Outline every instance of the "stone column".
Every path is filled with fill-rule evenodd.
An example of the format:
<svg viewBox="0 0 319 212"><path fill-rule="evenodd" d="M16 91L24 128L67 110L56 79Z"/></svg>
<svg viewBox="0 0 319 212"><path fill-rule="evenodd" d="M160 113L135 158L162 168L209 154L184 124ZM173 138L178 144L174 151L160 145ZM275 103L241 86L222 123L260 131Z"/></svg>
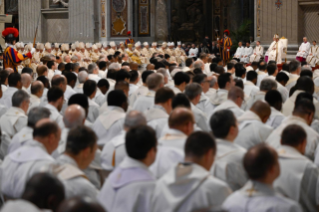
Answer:
<svg viewBox="0 0 319 212"><path fill-rule="evenodd" d="M4 14L5 13L4 0L0 0L0 14ZM5 28L5 24L4 23L0 23L0 31L2 32L4 29ZM4 50L5 45L5 41L3 40L5 39L0 39L1 40L0 43L0 44Z"/></svg>
<svg viewBox="0 0 319 212"><path fill-rule="evenodd" d="M71 41L90 42L94 42L94 32L95 28L94 17L94 1L90 0L69 0L69 40Z"/></svg>
<svg viewBox="0 0 319 212"><path fill-rule="evenodd" d="M156 5L156 40L159 42L166 41L167 39L168 34L167 17L167 8L166 1L164 0L157 0Z"/></svg>
<svg viewBox="0 0 319 212"><path fill-rule="evenodd" d="M41 12L41 0L19 0L18 6L19 8L19 30L20 34L19 37L20 41L27 42L33 42L34 37L36 29L38 23L38 19ZM42 40L42 26L41 28L42 22L43 17L41 13L38 29L36 42L41 42Z"/></svg>

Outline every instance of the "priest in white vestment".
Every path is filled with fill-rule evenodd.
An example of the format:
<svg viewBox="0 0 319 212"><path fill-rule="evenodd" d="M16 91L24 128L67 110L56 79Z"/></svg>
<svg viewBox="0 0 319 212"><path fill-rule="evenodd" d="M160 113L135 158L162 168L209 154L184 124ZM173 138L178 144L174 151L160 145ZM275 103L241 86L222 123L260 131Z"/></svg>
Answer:
<svg viewBox="0 0 319 212"><path fill-rule="evenodd" d="M223 73L225 74L221 74L218 78L218 82L219 88L214 96L212 96L210 100L211 100L214 106L217 106L226 101L228 96L228 92L235 84L233 77L231 73Z"/></svg>
<svg viewBox="0 0 319 212"><path fill-rule="evenodd" d="M194 117L192 113L189 109L183 108L177 108L170 114L169 123L169 129L165 131L165 134L158 141L159 145L156 159L150 168L155 177L158 179L168 172L169 170L180 162L182 162L184 157L184 148L187 137L193 132L194 128ZM183 117L184 117L183 121L179 121Z"/></svg>
<svg viewBox="0 0 319 212"><path fill-rule="evenodd" d="M246 80L244 84L244 92L248 97L252 97L253 96L258 92L260 91L259 87L257 86L256 85L258 79L258 75L257 72L253 71L249 71L246 75Z"/></svg>
<svg viewBox="0 0 319 212"><path fill-rule="evenodd" d="M209 208L213 206L217 207L220 206L231 192L230 188L228 187L226 183L212 176L209 172L209 170L214 161L216 146L214 139L209 133L201 132L196 132L191 135L188 138L185 145L185 158L184 162L180 163L175 166L160 179L156 184L155 190L152 196L152 211L155 212L170 211L179 212L192 211L204 208ZM198 154L196 150L200 152Z"/></svg>
<svg viewBox="0 0 319 212"><path fill-rule="evenodd" d="M313 45L310 49L309 55L307 56L306 61L307 63L311 65L311 67L316 67L317 63L318 65L319 59L319 46L316 45L316 41L313 41Z"/></svg>
<svg viewBox="0 0 319 212"><path fill-rule="evenodd" d="M250 47L250 43L248 42L247 41L246 46L244 50L244 53L240 61L241 62L245 63L246 64L250 62L250 58L253 53L253 49L254 48Z"/></svg>
<svg viewBox="0 0 319 212"><path fill-rule="evenodd" d="M265 124L269 118L271 112L270 107L266 102L260 101L255 102L251 109L245 112L242 116L238 118L239 126L239 133L237 137L234 142L239 145L247 149L248 149L258 144L263 143L272 132L273 128Z"/></svg>
<svg viewBox="0 0 319 212"><path fill-rule="evenodd" d="M293 124L286 127L283 131L281 135L281 146L279 146L277 150L279 157L280 171L280 175L274 183L274 188L279 192L293 200L300 203L303 211L317 211L319 204L318 188L319 190L318 183L319 174L318 167L310 160L304 156L305 151L306 152L308 136L306 132L302 127L298 125Z"/></svg>
<svg viewBox="0 0 319 212"><path fill-rule="evenodd" d="M301 62L305 62L307 57L308 57L311 46L309 42L308 42L306 37L304 37L303 40L303 42L299 48L299 50L296 56L296 60L300 61Z"/></svg>
<svg viewBox="0 0 319 212"><path fill-rule="evenodd" d="M98 196L99 201L106 211L119 212L148 211L152 211L151 198L153 194L155 185L155 180L148 168L155 160L156 156L156 151L157 141L155 131L147 126L140 126L130 130L127 132L125 144L128 156L123 161L109 176L105 182Z"/></svg>
<svg viewBox="0 0 319 212"><path fill-rule="evenodd" d="M269 212L269 211L276 212L302 212L302 210L298 203L281 195L273 188L273 184L280 174L280 169L278 161L278 155L274 149L266 145L262 144L249 149L246 154L243 161L246 171L250 179L244 187L230 195L223 204L223 209L230 212L244 212L248 211Z"/></svg>
<svg viewBox="0 0 319 212"><path fill-rule="evenodd" d="M274 35L275 41L269 48L269 52L268 61L269 64L269 61L274 61L278 64L282 64L282 56L284 47L282 42L279 39L279 35L276 34Z"/></svg>
<svg viewBox="0 0 319 212"><path fill-rule="evenodd" d="M255 62L259 62L260 60L263 56L264 48L260 45L260 41L257 41L256 44L256 46L254 50L253 49L253 53L250 57L250 63Z"/></svg>
<svg viewBox="0 0 319 212"><path fill-rule="evenodd" d="M6 157L2 164L1 168L1 189L2 193L9 198L20 198L24 190L26 182L36 173L43 171L46 167L55 163L54 159L51 157L51 153L57 148L59 140L60 140L61 131L57 124L48 120L44 120L38 124L34 130L33 134L34 138L31 145L27 145L22 147L11 153Z"/></svg>
<svg viewBox="0 0 319 212"><path fill-rule="evenodd" d="M242 164L244 154L246 153L246 149L234 143L234 141L238 134L238 129L237 122L236 118L232 112L228 110L219 110L211 117L210 126L215 137L216 137L217 149L215 161L213 165L210 170L211 174L217 178L227 183L232 190L235 191L241 188L248 180Z"/></svg>
<svg viewBox="0 0 319 212"><path fill-rule="evenodd" d="M307 140L305 152L305 156L314 161L319 166L319 154L318 150L319 138L319 134L314 130L310 126L312 122L314 115L314 109L315 109L313 104L310 100L306 99L301 99L296 105L292 114L282 121L281 125L275 130L270 134L266 141L270 145L277 149L280 147L280 143L281 135L284 129L289 125L294 124L302 127L306 131L307 135Z"/></svg>
<svg viewBox="0 0 319 212"><path fill-rule="evenodd" d="M238 45L238 47L235 53L233 58L238 60L239 61L240 61L244 54L244 49L246 49L242 46L242 42L239 42Z"/></svg>
<svg viewBox="0 0 319 212"><path fill-rule="evenodd" d="M119 90L112 90L108 95L108 103L107 110L98 117L94 123L92 127L98 137L98 144L99 146L103 146L108 142L114 137L118 135L123 129L123 125L124 119L126 115L127 107L128 107L127 98L123 91Z"/></svg>
<svg viewBox="0 0 319 212"><path fill-rule="evenodd" d="M298 78L299 80L301 69L301 64L300 62L296 60L292 60L289 64L289 79L286 85L286 89L287 88L289 92L291 88L296 85Z"/></svg>
<svg viewBox="0 0 319 212"><path fill-rule="evenodd" d="M270 126L275 129L279 127L277 126L280 126L285 117L281 112L282 108L282 98L280 93L276 90L270 90L272 91L268 91L265 97L265 101L270 105L271 109L271 113L269 118L266 123L269 127Z"/></svg>

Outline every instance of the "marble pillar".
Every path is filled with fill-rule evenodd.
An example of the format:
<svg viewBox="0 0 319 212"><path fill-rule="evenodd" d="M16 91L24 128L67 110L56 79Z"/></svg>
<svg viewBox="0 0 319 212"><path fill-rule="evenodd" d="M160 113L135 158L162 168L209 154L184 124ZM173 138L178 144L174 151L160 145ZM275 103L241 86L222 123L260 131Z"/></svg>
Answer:
<svg viewBox="0 0 319 212"><path fill-rule="evenodd" d="M4 14L5 13L4 0L0 0L0 14ZM0 23L0 31L2 32L4 29L5 28L5 24L4 23ZM5 39L0 39L1 40L0 43L0 44L4 50L5 45L5 41L3 40Z"/></svg>
<svg viewBox="0 0 319 212"><path fill-rule="evenodd" d="M156 27L156 40L159 42L166 41L168 36L168 32L167 17L167 4L165 0L157 0L156 5Z"/></svg>
<svg viewBox="0 0 319 212"><path fill-rule="evenodd" d="M39 24L36 41L38 42L42 42L42 31L43 17L41 13L41 0L19 0L19 5L18 3L19 11L19 33L20 31L19 37L20 41L27 42L33 42L38 21L39 15L40 17Z"/></svg>

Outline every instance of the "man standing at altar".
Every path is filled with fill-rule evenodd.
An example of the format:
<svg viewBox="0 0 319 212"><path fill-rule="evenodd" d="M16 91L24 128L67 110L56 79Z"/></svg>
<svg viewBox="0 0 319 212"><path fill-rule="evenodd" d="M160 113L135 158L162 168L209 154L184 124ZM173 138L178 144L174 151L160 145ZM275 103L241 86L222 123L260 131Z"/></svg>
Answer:
<svg viewBox="0 0 319 212"><path fill-rule="evenodd" d="M307 60L307 63L311 65L313 67L315 67L317 63L318 61L319 63L319 46L316 45L316 41L313 41L313 45L310 50L309 57L308 55L306 62Z"/></svg>
<svg viewBox="0 0 319 212"><path fill-rule="evenodd" d="M274 61L278 64L282 64L282 59L283 47L284 49L282 42L279 41L279 36L280 35L276 34L274 36L275 41L273 42L269 48L269 55L268 62L270 61Z"/></svg>
<svg viewBox="0 0 319 212"><path fill-rule="evenodd" d="M226 29L224 32L224 37L225 38L221 39L220 43L222 47L222 54L224 55L222 55L224 63L224 65L225 63L226 65L230 58L230 50L232 45L232 41L231 38L228 37L230 33L229 30Z"/></svg>
<svg viewBox="0 0 319 212"><path fill-rule="evenodd" d="M253 52L253 55L250 56L250 60L251 64L253 62L259 62L262 56L263 56L263 52L264 50L262 46L260 45L260 41L257 41L256 44L256 46Z"/></svg>
<svg viewBox="0 0 319 212"><path fill-rule="evenodd" d="M302 43L296 56L296 59L301 62L307 61L306 60L306 59L309 53L311 46L309 42L308 42L306 37L303 38L303 43Z"/></svg>

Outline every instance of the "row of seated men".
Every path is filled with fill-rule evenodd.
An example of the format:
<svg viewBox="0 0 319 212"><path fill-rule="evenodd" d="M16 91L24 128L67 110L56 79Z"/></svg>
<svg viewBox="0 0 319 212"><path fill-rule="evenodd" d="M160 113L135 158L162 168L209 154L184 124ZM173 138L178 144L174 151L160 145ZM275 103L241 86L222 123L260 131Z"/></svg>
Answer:
<svg viewBox="0 0 319 212"><path fill-rule="evenodd" d="M223 209L227 211L270 211L316 211L319 201L317 194L318 168L319 160L317 148L319 140L318 113L314 74L308 70L303 70L299 61L291 61L285 71L278 72L277 66L271 61L267 66L262 60L257 70L232 61L226 69L216 66L210 77L203 73L206 67L202 61L193 62L189 67L199 67L186 72L179 68L150 70L139 71L134 63L120 65L112 62L107 68L106 62L92 63L86 68L75 69L72 63L67 64L49 80L49 71L55 63L51 61L37 68L38 79L33 81L32 70L24 69L21 74L6 70L0 71L1 89L1 113L0 124L2 136L0 148L3 161L1 165L1 191L4 199L24 204L34 204L41 209L57 210L48 205L22 201L27 183L36 173L45 172L57 177L63 183L66 198L87 197L99 202L106 211L187 211ZM5 202L4 208L19 206L11 201ZM287 90L288 94L285 101L282 90Z"/></svg>

